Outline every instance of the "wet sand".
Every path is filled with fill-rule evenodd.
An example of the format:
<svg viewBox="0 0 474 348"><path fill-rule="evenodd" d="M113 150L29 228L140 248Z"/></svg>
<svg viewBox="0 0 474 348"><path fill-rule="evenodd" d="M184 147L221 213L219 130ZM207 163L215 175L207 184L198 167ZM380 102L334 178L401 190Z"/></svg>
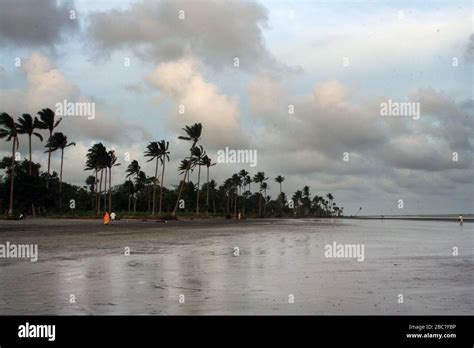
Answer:
<svg viewBox="0 0 474 348"><path fill-rule="evenodd" d="M25 314L31 315L48 314L156 314L160 315L207 314L288 314L343 315L347 314L468 315L474 314L474 265L473 242L474 224L460 225L454 222L337 219L259 220L234 221L216 220L171 221L165 224L153 221L120 220L109 226L103 226L100 220L59 220L39 219L20 221L0 221L0 243L38 244L39 254L37 263L22 259L0 259L0 315ZM352 259L325 258L324 245L336 243L365 244L365 258L363 262ZM403 294L404 303L398 304L398 294ZM459 256L453 256L453 247L459 248ZM125 256L125 247L131 248L131 255ZM239 247L240 255L234 256L235 247ZM289 303L289 294L294 295L294 303ZM75 296L76 303L70 303L71 294ZM179 303L180 295L184 295L184 303Z"/></svg>

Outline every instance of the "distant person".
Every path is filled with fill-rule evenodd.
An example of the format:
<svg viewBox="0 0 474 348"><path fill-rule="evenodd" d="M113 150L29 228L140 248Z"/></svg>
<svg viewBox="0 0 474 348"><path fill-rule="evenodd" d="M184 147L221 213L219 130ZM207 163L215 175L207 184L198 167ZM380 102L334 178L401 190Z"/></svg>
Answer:
<svg viewBox="0 0 474 348"><path fill-rule="evenodd" d="M459 221L460 225L463 225L463 217L461 213L459 216Z"/></svg>
<svg viewBox="0 0 474 348"><path fill-rule="evenodd" d="M108 211L106 211L106 212L103 219L104 219L104 225L109 225L110 223L110 216Z"/></svg>
<svg viewBox="0 0 474 348"><path fill-rule="evenodd" d="M116 214L113 212L110 214L111 220L115 220L116 218Z"/></svg>

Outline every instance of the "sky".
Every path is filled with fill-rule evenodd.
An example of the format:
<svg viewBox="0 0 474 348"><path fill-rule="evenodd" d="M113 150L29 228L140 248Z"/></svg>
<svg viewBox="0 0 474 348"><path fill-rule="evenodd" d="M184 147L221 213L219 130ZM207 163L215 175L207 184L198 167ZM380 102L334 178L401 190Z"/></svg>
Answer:
<svg viewBox="0 0 474 348"><path fill-rule="evenodd" d="M117 153L121 166L114 169L114 184L123 183L127 160L137 159L150 177L155 169L142 155L148 142L164 139L170 142L171 162L167 165L166 186L177 184L179 179L175 169L188 152L189 144L177 138L184 126L200 121L203 125L202 144L211 158L217 162L217 152L224 148L257 151L257 165L220 163L211 168L211 177L220 182L242 168L254 173L264 171L269 178L269 194L275 199L280 188L273 178L284 175L283 190L290 196L305 185L310 186L312 194L324 195L330 191L348 216L363 208L363 214L474 213L473 156L474 152L473 87L474 40L472 3L468 1L196 1L65 1L1 0L0 6L0 110L18 118L23 112L35 115L39 110L64 101L94 103L96 117L64 116L58 129L78 145L66 149L64 175L66 181L83 186L88 173L84 171L85 155L91 145L99 141ZM415 107L401 116L381 114L381 106L409 103ZM45 144L33 139L33 159L46 167ZM19 151L22 157L28 156L27 137L21 137ZM0 156L10 156L10 144L1 141ZM51 169L59 170L59 155L54 154Z"/></svg>

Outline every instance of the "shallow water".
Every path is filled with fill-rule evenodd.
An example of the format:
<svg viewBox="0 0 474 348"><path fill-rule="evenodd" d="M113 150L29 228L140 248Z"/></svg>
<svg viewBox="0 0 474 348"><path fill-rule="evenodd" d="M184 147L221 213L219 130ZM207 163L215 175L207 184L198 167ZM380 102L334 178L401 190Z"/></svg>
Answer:
<svg viewBox="0 0 474 348"><path fill-rule="evenodd" d="M473 224L460 225L454 222L426 221L340 220L269 220L205 224L172 222L166 225L149 222L117 221L114 226L101 226L99 221L40 220L36 221L0 222L0 243L38 243L40 260L0 259L0 314L288 314L410 314L474 314L474 285ZM326 258L324 246L331 243L364 244L364 260L360 262L353 258ZM453 257L453 247L458 247L459 255ZM128 246L132 253L126 257L124 250ZM398 303L399 294L403 295L403 303ZM75 303L70 303L71 295L75 295ZM236 246L241 254L234 255Z"/></svg>

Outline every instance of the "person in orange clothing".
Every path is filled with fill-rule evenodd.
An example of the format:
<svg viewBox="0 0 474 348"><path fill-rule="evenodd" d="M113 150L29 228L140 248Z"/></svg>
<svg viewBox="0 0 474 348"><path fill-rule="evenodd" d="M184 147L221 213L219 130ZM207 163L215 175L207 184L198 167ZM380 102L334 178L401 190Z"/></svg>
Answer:
<svg viewBox="0 0 474 348"><path fill-rule="evenodd" d="M106 212L103 219L104 219L104 225L109 225L110 223L110 215L108 211L106 211Z"/></svg>

